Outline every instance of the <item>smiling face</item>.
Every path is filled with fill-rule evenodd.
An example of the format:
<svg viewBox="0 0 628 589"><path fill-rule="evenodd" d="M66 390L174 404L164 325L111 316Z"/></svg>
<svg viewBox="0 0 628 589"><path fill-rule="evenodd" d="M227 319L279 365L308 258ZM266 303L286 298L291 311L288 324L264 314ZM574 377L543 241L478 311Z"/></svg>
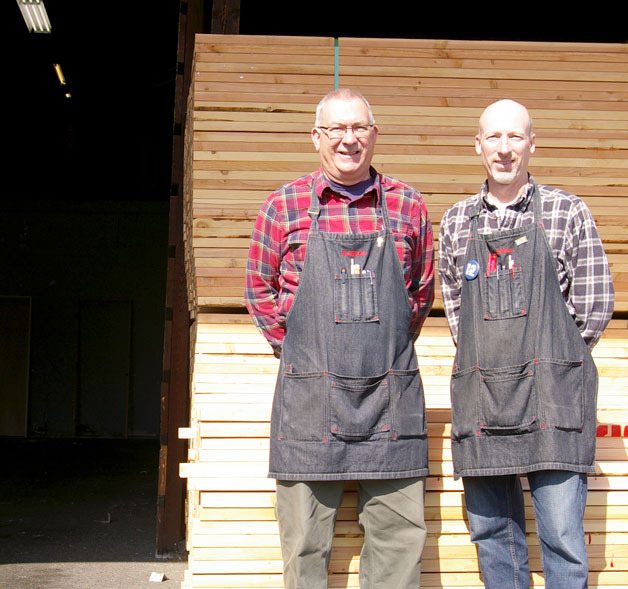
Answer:
<svg viewBox="0 0 628 589"><path fill-rule="evenodd" d="M480 118L479 131L475 138L476 153L480 155L488 176L489 191L495 196L504 200L510 200L517 196L522 187L528 183L528 167L530 155L535 151L535 136L532 130L532 123L527 109L517 102L510 100L501 100L488 106Z"/></svg>
<svg viewBox="0 0 628 589"><path fill-rule="evenodd" d="M367 104L359 97L354 95L340 95L326 101L320 111L316 122L317 126L312 129L311 134L312 140L316 149L319 153L322 167L327 178L339 184L351 186L369 178L369 170L379 129L375 125L371 126L372 120ZM330 138L324 129L319 127L338 127L347 128L345 134L338 139ZM368 127L368 132L364 135L356 136L353 129L357 127Z"/></svg>

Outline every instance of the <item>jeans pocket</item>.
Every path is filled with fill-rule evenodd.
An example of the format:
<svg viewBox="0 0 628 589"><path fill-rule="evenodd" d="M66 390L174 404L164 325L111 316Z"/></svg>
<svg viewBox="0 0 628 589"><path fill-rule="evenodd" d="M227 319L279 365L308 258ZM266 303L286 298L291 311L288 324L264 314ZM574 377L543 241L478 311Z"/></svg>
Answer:
<svg viewBox="0 0 628 589"><path fill-rule="evenodd" d="M391 396L391 403L393 410L393 417L392 428L394 437L399 438L417 437L425 434L426 430L424 390L419 370L419 369L401 371L395 370L390 372L389 377Z"/></svg>
<svg viewBox="0 0 628 589"><path fill-rule="evenodd" d="M390 403L390 393L386 375L370 377L348 377L330 374L329 400L330 432L338 439L353 441L365 440L380 434L389 435L391 428Z"/></svg>
<svg viewBox="0 0 628 589"><path fill-rule="evenodd" d="M564 429L581 430L584 424L584 368L582 360L571 361L556 359L539 359L537 369L537 385L540 401L540 418L544 424Z"/></svg>
<svg viewBox="0 0 628 589"><path fill-rule="evenodd" d="M480 427L483 431L497 435L504 435L522 433L529 430L530 426L536 421L536 401L534 372L532 368L532 361L525 364L494 369L480 369L479 399L480 415Z"/></svg>
<svg viewBox="0 0 628 589"><path fill-rule="evenodd" d="M296 373L286 372L282 374L281 408L280 415L279 436L285 440L304 441L320 441L323 437L325 418L325 396L327 377L323 372L307 373Z"/></svg>

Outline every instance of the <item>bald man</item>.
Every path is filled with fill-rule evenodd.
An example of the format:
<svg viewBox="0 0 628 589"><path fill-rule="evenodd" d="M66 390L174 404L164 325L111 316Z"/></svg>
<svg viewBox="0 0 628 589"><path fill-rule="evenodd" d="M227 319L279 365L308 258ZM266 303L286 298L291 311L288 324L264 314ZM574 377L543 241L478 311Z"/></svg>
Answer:
<svg viewBox="0 0 628 589"><path fill-rule="evenodd" d="M588 567L583 528L588 473L594 473L597 386L599 377L590 353L612 317L614 294L608 262L591 213L582 199L561 189L537 183L527 168L537 144L529 111L514 100L500 100L489 105L481 115L474 146L488 175L478 194L454 204L441 218L439 248L439 272L445 310L456 349L451 386L452 416L452 450L455 479L462 478L471 539L476 544L485 588L529 588L530 580L521 476L526 475L534 506L546 586L550 589L578 589L587 587Z"/></svg>

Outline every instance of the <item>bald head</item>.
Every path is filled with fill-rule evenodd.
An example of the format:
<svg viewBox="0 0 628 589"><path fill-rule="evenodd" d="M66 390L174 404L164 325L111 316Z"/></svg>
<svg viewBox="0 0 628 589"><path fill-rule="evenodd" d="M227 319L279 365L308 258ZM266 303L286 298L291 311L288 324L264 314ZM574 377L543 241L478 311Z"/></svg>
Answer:
<svg viewBox="0 0 628 589"><path fill-rule="evenodd" d="M479 120L478 133L475 138L476 153L482 157L482 162L486 170L489 192L503 202L510 202L521 192L528 181L528 165L530 156L535 150L535 136L533 131L531 118L526 108L518 102L508 99L503 99L489 105L483 112Z"/></svg>
<svg viewBox="0 0 628 589"><path fill-rule="evenodd" d="M479 119L479 134L482 134L483 129L490 126L496 120L502 121L506 120L511 121L516 121L529 135L533 134L532 120L526 107L516 101L509 99L504 99L494 102L486 107Z"/></svg>

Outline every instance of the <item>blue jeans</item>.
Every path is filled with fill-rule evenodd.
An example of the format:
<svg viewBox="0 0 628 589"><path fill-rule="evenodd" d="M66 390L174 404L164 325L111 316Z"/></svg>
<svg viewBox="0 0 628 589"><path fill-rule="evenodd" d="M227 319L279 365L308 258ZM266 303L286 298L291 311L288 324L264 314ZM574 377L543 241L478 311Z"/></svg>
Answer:
<svg viewBox="0 0 628 589"><path fill-rule="evenodd" d="M472 541L478 546L478 556L484 584L487 589L528 589L530 585L530 572L526 539L524 499L519 475L501 476L463 477L466 506ZM585 474L555 470L545 470L527 474L534 507L546 587L550 589L581 589L587 587L588 565L583 523L587 491L587 479Z"/></svg>

